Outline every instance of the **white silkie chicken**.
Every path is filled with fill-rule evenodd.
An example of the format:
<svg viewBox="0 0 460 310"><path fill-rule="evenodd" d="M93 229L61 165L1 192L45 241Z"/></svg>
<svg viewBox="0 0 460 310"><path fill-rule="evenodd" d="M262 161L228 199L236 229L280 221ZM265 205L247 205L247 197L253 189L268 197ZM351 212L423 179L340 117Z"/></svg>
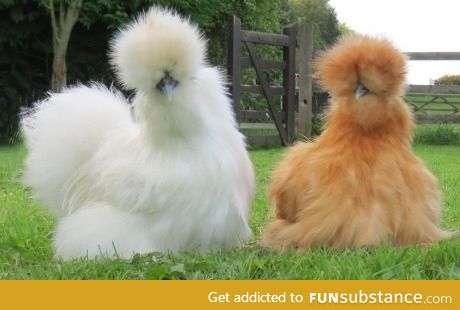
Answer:
<svg viewBox="0 0 460 310"><path fill-rule="evenodd" d="M227 249L238 246L250 235L248 216L254 193L254 172L246 150L243 136L238 131L231 108L231 103L226 94L222 74L205 62L205 42L196 26L173 12L154 7L119 32L112 43L111 59L120 80L127 88L136 90L133 106L133 117L127 101L120 93L99 85L74 87L50 96L39 104L22 120L28 151L25 170L25 184L31 187L35 197L59 218L54 241L57 256L67 260L79 257L118 256L128 258L135 253L160 252L203 251L214 249Z"/></svg>

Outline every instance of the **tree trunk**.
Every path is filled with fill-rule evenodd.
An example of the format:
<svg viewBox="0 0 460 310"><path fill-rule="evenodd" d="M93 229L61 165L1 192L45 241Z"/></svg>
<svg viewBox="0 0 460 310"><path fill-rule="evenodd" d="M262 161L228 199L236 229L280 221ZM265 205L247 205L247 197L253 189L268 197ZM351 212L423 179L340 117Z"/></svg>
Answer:
<svg viewBox="0 0 460 310"><path fill-rule="evenodd" d="M45 4L48 9L50 14L53 38L53 51L54 55L53 58L51 84L51 88L53 92L59 92L66 87L67 81L67 77L66 54L69 41L72 30L77 20L82 4L83 0L47 0L47 4ZM54 6L55 2L59 4L57 11Z"/></svg>
<svg viewBox="0 0 460 310"><path fill-rule="evenodd" d="M55 53L53 60L52 68L51 89L54 92L58 92L65 88L67 83L67 78L66 80L67 72L65 54L63 55L56 55Z"/></svg>

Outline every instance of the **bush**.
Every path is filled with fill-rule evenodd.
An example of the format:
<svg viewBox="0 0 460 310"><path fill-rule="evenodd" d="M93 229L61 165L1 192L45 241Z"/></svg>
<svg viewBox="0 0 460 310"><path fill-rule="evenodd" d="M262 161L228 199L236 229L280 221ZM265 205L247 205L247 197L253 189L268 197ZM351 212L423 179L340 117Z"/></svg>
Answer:
<svg viewBox="0 0 460 310"><path fill-rule="evenodd" d="M460 85L460 75L445 75L435 80L434 84L437 85Z"/></svg>
<svg viewBox="0 0 460 310"><path fill-rule="evenodd" d="M416 131L414 139L414 144L442 145L460 145L460 132L456 131L454 127L447 124L440 125L431 125L419 126Z"/></svg>
<svg viewBox="0 0 460 310"><path fill-rule="evenodd" d="M0 87L2 91L0 98L0 144L7 143L13 143L17 140L18 122L18 115L21 106L27 105L41 96L48 87L48 73L47 66L51 43L50 39L47 12L39 10L37 2L20 0L0 1L0 8L2 16L0 20L0 48L1 52L0 63Z"/></svg>
<svg viewBox="0 0 460 310"><path fill-rule="evenodd" d="M0 111L2 111L0 114L0 144L13 144L18 141L19 111L21 103L21 95L15 89L11 88L3 88L3 93L0 97ZM13 105L12 102L17 102ZM0 84L2 81L0 78Z"/></svg>

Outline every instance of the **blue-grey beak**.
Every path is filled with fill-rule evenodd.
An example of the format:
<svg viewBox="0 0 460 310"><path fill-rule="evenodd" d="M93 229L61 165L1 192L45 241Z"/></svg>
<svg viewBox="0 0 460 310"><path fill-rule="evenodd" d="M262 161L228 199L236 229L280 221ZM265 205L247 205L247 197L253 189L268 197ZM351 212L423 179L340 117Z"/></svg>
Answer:
<svg viewBox="0 0 460 310"><path fill-rule="evenodd" d="M368 94L369 94L370 91L363 85L360 83L355 90L355 95L356 99L359 99L364 96Z"/></svg>
<svg viewBox="0 0 460 310"><path fill-rule="evenodd" d="M156 86L156 88L160 90L169 97L174 89L176 88L179 83L179 82L172 77L169 72L165 72L163 77L161 79Z"/></svg>

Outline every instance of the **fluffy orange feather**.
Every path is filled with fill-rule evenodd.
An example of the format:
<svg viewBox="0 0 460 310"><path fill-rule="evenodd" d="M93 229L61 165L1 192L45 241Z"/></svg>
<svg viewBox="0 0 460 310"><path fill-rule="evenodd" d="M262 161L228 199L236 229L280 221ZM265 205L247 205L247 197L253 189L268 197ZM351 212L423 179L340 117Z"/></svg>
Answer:
<svg viewBox="0 0 460 310"><path fill-rule="evenodd" d="M276 206L276 219L267 227L261 244L280 250L291 248L304 249L321 246L328 246L340 249L367 246L376 246L384 242L391 242L396 245L421 244L434 242L449 237L451 233L439 228L441 209L441 198L436 179L420 159L413 154L411 147L413 124L412 113L402 98L405 90L406 59L388 40L354 35L342 39L319 59L316 65L321 84L332 96L326 129L315 142L298 144L290 148L284 158L274 172L269 190L269 196ZM359 87L366 92L359 92Z"/></svg>

